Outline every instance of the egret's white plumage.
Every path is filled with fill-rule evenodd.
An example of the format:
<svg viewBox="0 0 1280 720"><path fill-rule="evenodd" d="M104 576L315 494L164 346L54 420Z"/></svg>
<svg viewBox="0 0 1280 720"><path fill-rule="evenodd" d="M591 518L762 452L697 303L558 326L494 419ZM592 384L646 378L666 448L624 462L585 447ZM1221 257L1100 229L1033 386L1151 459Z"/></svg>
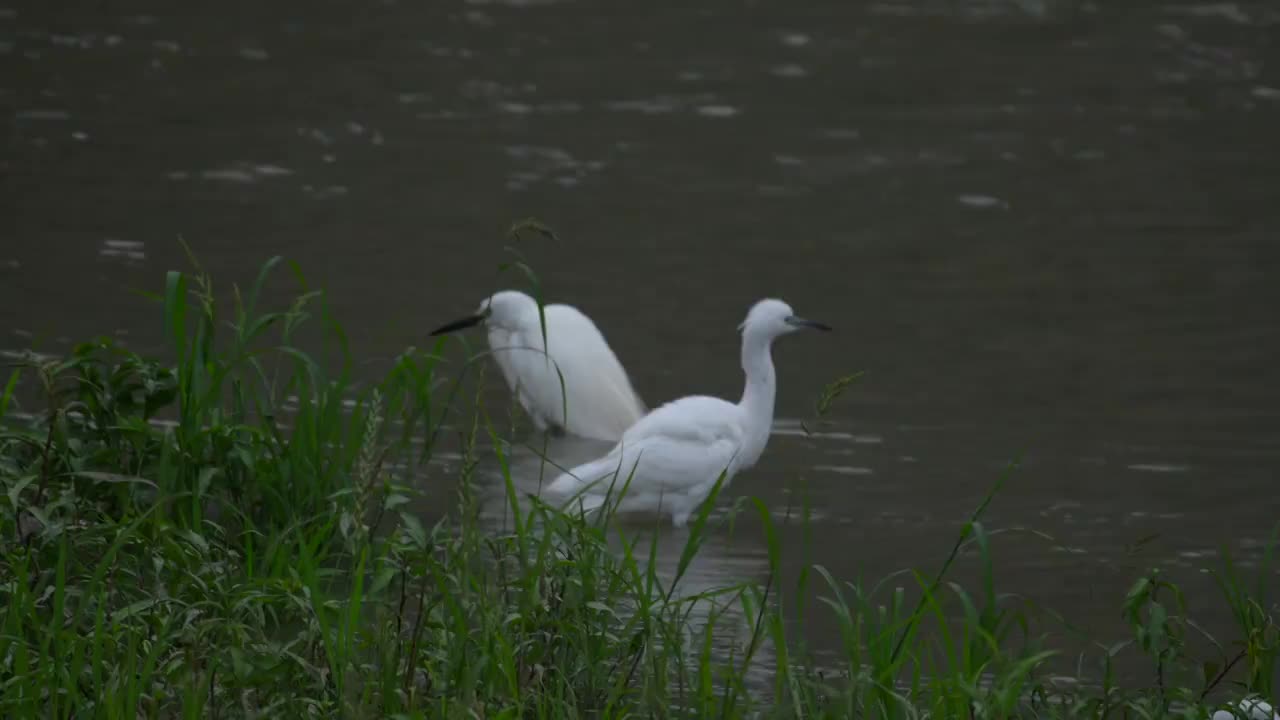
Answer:
<svg viewBox="0 0 1280 720"><path fill-rule="evenodd" d="M662 405L630 428L607 455L562 473L547 488L548 495L555 498L576 498L585 511L601 507L612 488L614 497L622 496L617 511L656 511L670 514L674 525L682 528L698 505L709 495L723 471L726 483L740 471L755 465L766 446L772 424L777 381L771 355L772 342L780 336L807 327L829 330L826 326L794 316L791 307L780 300L764 299L752 306L742 326L741 362L746 378L743 396L737 404L710 396L690 396Z"/></svg>
<svg viewBox="0 0 1280 720"><path fill-rule="evenodd" d="M1238 718L1247 718L1251 720L1280 720L1280 712L1275 712L1269 703L1257 696L1251 696L1234 704L1234 710L1218 710L1212 714L1212 720L1234 720Z"/></svg>
<svg viewBox="0 0 1280 720"><path fill-rule="evenodd" d="M565 304L545 304L541 318L536 300L519 291L500 291L483 301L477 314L435 330L433 335L481 323L486 327L491 353L513 393L539 429L553 427L581 437L615 441L647 412L622 366L593 321L577 309Z"/></svg>

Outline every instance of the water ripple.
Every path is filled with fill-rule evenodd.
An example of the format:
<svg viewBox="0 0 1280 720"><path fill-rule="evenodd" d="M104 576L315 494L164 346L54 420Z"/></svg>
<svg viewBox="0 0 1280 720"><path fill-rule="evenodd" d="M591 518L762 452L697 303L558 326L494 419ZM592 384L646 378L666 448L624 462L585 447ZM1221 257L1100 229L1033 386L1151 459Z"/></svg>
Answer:
<svg viewBox="0 0 1280 720"><path fill-rule="evenodd" d="M874 474L874 472L871 468L856 466L822 465L814 465L813 470L820 472L830 473L844 475L857 475L862 476Z"/></svg>
<svg viewBox="0 0 1280 720"><path fill-rule="evenodd" d="M768 70L774 76L786 78L799 78L806 77L809 73L807 69L801 65L793 63L788 63L773 66Z"/></svg>
<svg viewBox="0 0 1280 720"><path fill-rule="evenodd" d="M1136 463L1127 465L1128 469L1142 472L1163 473L1181 473L1189 470L1188 466L1169 463Z"/></svg>
<svg viewBox="0 0 1280 720"><path fill-rule="evenodd" d="M118 259L134 262L145 260L146 256L143 241L122 240L108 237L103 239L103 243L98 252L100 257Z"/></svg>

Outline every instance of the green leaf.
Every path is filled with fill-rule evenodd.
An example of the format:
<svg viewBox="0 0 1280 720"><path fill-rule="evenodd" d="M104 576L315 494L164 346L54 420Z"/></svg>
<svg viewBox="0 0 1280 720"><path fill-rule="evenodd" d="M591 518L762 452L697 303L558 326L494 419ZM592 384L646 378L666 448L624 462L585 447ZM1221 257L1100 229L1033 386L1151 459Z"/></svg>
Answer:
<svg viewBox="0 0 1280 720"><path fill-rule="evenodd" d="M1213 681L1216 677L1220 669L1220 664L1213 661L1205 661L1202 666L1202 675L1203 681L1206 686Z"/></svg>
<svg viewBox="0 0 1280 720"><path fill-rule="evenodd" d="M597 601L590 601L586 603L586 607L609 615L617 619L617 614L613 609L604 603Z"/></svg>
<svg viewBox="0 0 1280 720"><path fill-rule="evenodd" d="M214 477L221 472L221 468L214 466L202 468L198 476L197 487L197 497L205 495Z"/></svg>
<svg viewBox="0 0 1280 720"><path fill-rule="evenodd" d="M11 506L16 509L20 506L19 501L19 497L22 491L39 476L32 474L21 478L9 489L8 494Z"/></svg>
<svg viewBox="0 0 1280 720"><path fill-rule="evenodd" d="M373 595L381 592L388 586L396 574L397 570L394 566L385 566L376 573L369 587L368 594Z"/></svg>
<svg viewBox="0 0 1280 720"><path fill-rule="evenodd" d="M202 551L206 553L209 551L209 546L207 541L201 535L190 530L182 531L182 536L188 539L191 543L195 545Z"/></svg>
<svg viewBox="0 0 1280 720"><path fill-rule="evenodd" d="M116 484L123 483L144 484L158 490L158 486L153 482L142 477L95 471L74 471L69 474L98 482Z"/></svg>
<svg viewBox="0 0 1280 720"><path fill-rule="evenodd" d="M426 532L418 518L408 513L402 512L400 515L402 522L402 528L407 536L410 538L418 549L425 549L427 546L427 539Z"/></svg>

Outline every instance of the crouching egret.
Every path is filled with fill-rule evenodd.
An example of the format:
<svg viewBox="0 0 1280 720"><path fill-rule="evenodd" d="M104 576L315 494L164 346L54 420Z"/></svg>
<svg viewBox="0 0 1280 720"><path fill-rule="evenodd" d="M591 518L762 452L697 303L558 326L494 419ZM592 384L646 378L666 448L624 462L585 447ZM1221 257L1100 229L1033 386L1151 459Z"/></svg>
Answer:
<svg viewBox="0 0 1280 720"><path fill-rule="evenodd" d="M607 455L574 468L556 478L546 490L554 498L576 497L587 512L602 506L610 490L622 497L617 506L619 512L669 512L675 527L684 527L693 511L707 498L723 471L726 483L741 470L754 466L765 448L772 425L777 382L771 354L772 343L779 337L804 328L830 331L827 325L797 317L788 304L772 298L756 302L739 328L742 332L741 362L746 378L742 399L736 404L709 396L686 396L659 407L630 428Z"/></svg>
<svg viewBox="0 0 1280 720"><path fill-rule="evenodd" d="M539 430L559 430L585 438L615 441L647 412L619 361L592 320L571 305L551 304L544 306L545 340L537 302L529 295L516 291L500 291L483 301L477 313L444 325L430 333L434 336L482 324L486 327L491 352L508 386Z"/></svg>

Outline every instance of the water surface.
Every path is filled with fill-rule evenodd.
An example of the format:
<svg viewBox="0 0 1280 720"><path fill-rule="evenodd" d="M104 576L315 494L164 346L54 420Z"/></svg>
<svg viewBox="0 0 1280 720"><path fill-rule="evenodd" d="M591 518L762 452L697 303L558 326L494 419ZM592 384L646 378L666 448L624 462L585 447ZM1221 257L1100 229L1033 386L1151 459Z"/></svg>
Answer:
<svg viewBox="0 0 1280 720"><path fill-rule="evenodd" d="M1053 536L1003 535L994 545L1002 588L1031 596L1105 638L1119 634L1118 602L1133 573L1157 563L1188 583L1195 610L1215 604L1203 568L1224 545L1250 563L1280 516L1280 339L1275 318L1280 302L1280 67L1273 63L1280 13L1270 2L927 0L602 4L566 1L174 3L109 1L92 5L0 3L0 107L8 123L0 156L0 213L9 218L0 255L0 347L56 352L91 334L112 333L143 349L161 349L159 313L131 290L158 288L164 270L188 267L176 238L185 238L222 287L247 280L274 253L299 260L311 283L327 288L363 364L371 370L513 278L495 275L509 222L536 214L562 238L521 244L552 299L574 303L596 318L650 406L692 392L738 396L737 326L751 301L774 294L839 331L787 338L777 349L779 425L759 466L734 480L724 502L757 495L781 512L804 495L815 509L807 551L793 531L786 562L819 561L839 577L876 577L905 566L938 564L963 520L1012 457L1024 462L990 510L990 527L1028 527ZM743 529L720 538L694 582L763 577L763 539ZM859 369L867 374L808 435L799 428L826 381Z"/></svg>

